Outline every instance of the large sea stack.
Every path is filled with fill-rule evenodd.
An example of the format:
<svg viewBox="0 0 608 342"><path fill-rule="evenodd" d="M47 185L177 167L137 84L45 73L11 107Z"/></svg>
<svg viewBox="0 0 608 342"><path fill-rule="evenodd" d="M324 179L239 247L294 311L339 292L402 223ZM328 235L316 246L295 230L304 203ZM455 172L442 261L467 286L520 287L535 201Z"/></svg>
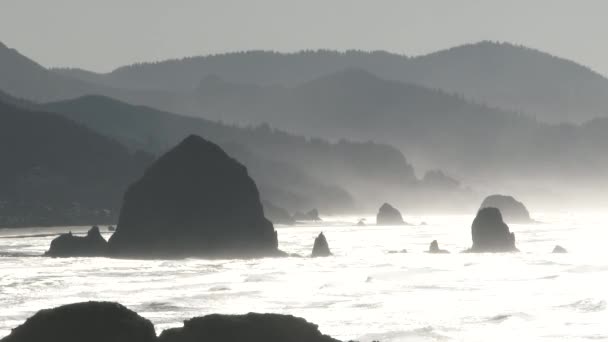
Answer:
<svg viewBox="0 0 608 342"><path fill-rule="evenodd" d="M401 225L405 224L401 214L398 210L389 204L385 202L380 208L376 218L377 225Z"/></svg>
<svg viewBox="0 0 608 342"><path fill-rule="evenodd" d="M46 256L57 257L83 257L106 256L108 251L108 245L106 240L101 235L98 227L94 225L88 232L85 237L75 236L71 233L63 234L52 240L49 250L45 254Z"/></svg>
<svg viewBox="0 0 608 342"><path fill-rule="evenodd" d="M312 257L324 257L331 256L332 254L329 247L328 243L324 234L320 233L315 239L312 252Z"/></svg>
<svg viewBox="0 0 608 342"><path fill-rule="evenodd" d="M485 198L481 204L480 209L491 207L499 209L503 216L504 220L510 223L529 223L533 222L527 209L524 204L518 201L513 196L497 195L492 195Z"/></svg>
<svg viewBox="0 0 608 342"><path fill-rule="evenodd" d="M114 256L155 257L186 257L191 256L215 258L244 258L283 255L278 249L277 235L271 222L265 218L257 187L244 166L226 154L220 147L198 136L191 135L149 167L141 179L130 186L125 195L116 231L109 241L110 253Z"/></svg>
<svg viewBox="0 0 608 342"><path fill-rule="evenodd" d="M467 252L514 252L518 251L515 245L515 234L511 233L508 226L503 221L501 213L499 209L490 207L486 207L479 210L472 224L472 234L473 246Z"/></svg>
<svg viewBox="0 0 608 342"><path fill-rule="evenodd" d="M197 342L201 341L218 342L237 342L242 341L257 342L339 342L339 341L321 333L316 325L308 322L304 319L288 315L250 313L245 315L220 315L216 314L195 318L185 321L183 328L174 328L163 331L159 337L159 342Z"/></svg>
<svg viewBox="0 0 608 342"><path fill-rule="evenodd" d="M66 305L52 309L42 310L37 313L20 326L12 330L11 334L0 340L0 342L91 342L153 342L157 341L155 331L151 322L119 304L107 302L86 302Z"/></svg>

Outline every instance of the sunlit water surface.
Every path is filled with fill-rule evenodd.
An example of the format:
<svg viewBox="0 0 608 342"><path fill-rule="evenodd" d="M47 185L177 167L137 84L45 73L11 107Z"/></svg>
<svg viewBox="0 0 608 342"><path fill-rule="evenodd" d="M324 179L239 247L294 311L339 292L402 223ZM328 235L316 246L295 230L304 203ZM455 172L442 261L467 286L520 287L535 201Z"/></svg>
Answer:
<svg viewBox="0 0 608 342"><path fill-rule="evenodd" d="M0 338L38 310L68 303L91 300L117 301L151 320L159 331L181 325L184 319L211 313L275 312L300 316L319 325L321 331L340 339L400 341L559 341L608 340L608 255L606 225L608 216L587 214L560 213L535 216L543 224L511 225L522 253L514 254L458 254L470 245L470 224L473 216L440 216L406 217L408 222L428 224L401 227L353 226L358 218L331 218L323 224L295 227L277 227L281 249L290 253L310 254L314 237L324 231L335 256L326 258L285 258L250 260L117 260L102 258L79 258L57 259L39 257L48 247L53 236L42 235L67 231L84 232L87 228L71 228L0 230ZM441 247L453 252L448 255L433 255L425 253L432 239L438 239ZM571 253L562 255L550 254L556 243L565 246ZM408 253L389 253L407 248Z"/></svg>

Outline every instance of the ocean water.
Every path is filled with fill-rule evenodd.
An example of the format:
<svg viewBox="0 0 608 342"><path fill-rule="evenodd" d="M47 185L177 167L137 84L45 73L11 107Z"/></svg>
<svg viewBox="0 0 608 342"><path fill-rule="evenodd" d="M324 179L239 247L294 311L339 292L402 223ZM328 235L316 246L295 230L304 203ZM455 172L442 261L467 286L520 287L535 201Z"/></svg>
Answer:
<svg viewBox="0 0 608 342"><path fill-rule="evenodd" d="M117 260L102 258L79 258L57 259L40 257L56 233L68 231L85 232L87 227L65 227L38 229L0 230L0 338L38 310L74 302L93 300L117 301L151 320L159 331L181 325L184 319L211 313L275 312L300 316L318 325L322 332L342 340L355 339L361 341L608 341L608 266L607 229L608 215L592 213L553 213L535 215L540 224L512 225L521 254L459 254L470 245L470 225L474 216L431 216L405 217L413 226L391 227L372 226L356 227L358 217L328 218L324 223L294 227L277 227L281 249L290 253L310 254L315 236L323 230L335 256L326 258L285 258L250 260ZM434 238L453 254L439 255L424 253ZM556 243L566 247L569 254L550 254ZM390 253L407 249L408 253Z"/></svg>

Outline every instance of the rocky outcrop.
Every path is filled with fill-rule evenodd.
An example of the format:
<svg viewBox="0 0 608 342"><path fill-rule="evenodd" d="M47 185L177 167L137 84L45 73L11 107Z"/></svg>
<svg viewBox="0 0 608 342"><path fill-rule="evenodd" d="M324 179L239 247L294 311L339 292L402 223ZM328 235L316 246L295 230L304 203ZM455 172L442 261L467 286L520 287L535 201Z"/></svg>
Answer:
<svg viewBox="0 0 608 342"><path fill-rule="evenodd" d="M85 342L156 342L156 333L151 322L119 304L107 302L85 302L61 306L53 309L41 310L18 327L12 330L11 334L4 338L0 342Z"/></svg>
<svg viewBox="0 0 608 342"><path fill-rule="evenodd" d="M552 253L560 254L564 253L568 253L566 249L563 247L559 245L556 245L553 250Z"/></svg>
<svg viewBox="0 0 608 342"><path fill-rule="evenodd" d="M296 221L308 221L319 222L323 220L319 217L319 213L317 209L315 208L306 213L296 212L292 218Z"/></svg>
<svg viewBox="0 0 608 342"><path fill-rule="evenodd" d="M376 221L377 225L404 225L405 223L400 212L395 208L388 203L384 203L380 208L377 217Z"/></svg>
<svg viewBox="0 0 608 342"><path fill-rule="evenodd" d="M45 254L46 256L57 257L81 257L102 256L106 256L108 251L108 243L101 235L98 226L93 226L84 237L76 236L71 233L63 234L52 240L49 250Z"/></svg>
<svg viewBox="0 0 608 342"><path fill-rule="evenodd" d="M471 230L472 234L473 246L467 252L513 252L518 251L515 245L515 234L511 233L508 226L503 221L501 213L499 209L490 207L486 207L479 210L472 224Z"/></svg>
<svg viewBox="0 0 608 342"><path fill-rule="evenodd" d="M279 207L267 201L262 201L264 210L265 217L270 220L274 224L278 224L291 225L295 224L295 220L294 220L286 209Z"/></svg>
<svg viewBox="0 0 608 342"><path fill-rule="evenodd" d="M312 252L312 257L322 257L331 256L332 254L328 245L328 243L324 234L320 233L315 239Z"/></svg>
<svg viewBox="0 0 608 342"><path fill-rule="evenodd" d="M488 207L498 208L502 214L505 221L509 223L530 223L534 222L531 218L527 208L520 202L511 196L499 195L492 195L485 198L481 204L480 209Z"/></svg>
<svg viewBox="0 0 608 342"><path fill-rule="evenodd" d="M435 254L447 254L450 252L439 248L437 240L433 240L430 245L429 248L428 253Z"/></svg>
<svg viewBox="0 0 608 342"><path fill-rule="evenodd" d="M360 227L362 227L366 226L365 219L360 219L357 223L356 225Z"/></svg>
<svg viewBox="0 0 608 342"><path fill-rule="evenodd" d="M201 341L218 342L235 342L239 341L258 342L338 342L338 341L320 332L317 325L308 322L304 319L288 315L250 313L245 315L220 315L216 314L195 318L185 321L183 328L176 328L163 331L159 337L159 342L197 342Z"/></svg>
<svg viewBox="0 0 608 342"><path fill-rule="evenodd" d="M243 258L283 255L278 249L277 235L271 222L265 218L257 187L244 166L229 156L218 146L198 136L191 135L145 170L143 177L129 187L124 197L124 201L116 231L108 242L112 256L127 257L176 257Z"/></svg>

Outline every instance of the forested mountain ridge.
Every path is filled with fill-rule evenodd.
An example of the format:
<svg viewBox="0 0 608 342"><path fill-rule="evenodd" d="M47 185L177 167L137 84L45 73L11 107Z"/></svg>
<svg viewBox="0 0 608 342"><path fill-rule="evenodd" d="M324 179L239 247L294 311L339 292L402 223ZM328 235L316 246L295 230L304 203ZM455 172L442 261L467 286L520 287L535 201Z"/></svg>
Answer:
<svg viewBox="0 0 608 342"><path fill-rule="evenodd" d="M132 153L120 144L72 121L51 113L20 108L0 101L0 156L2 156L2 166L0 170L0 227L100 224L115 223L121 203L123 193L129 183L138 177L152 160L150 155L143 153Z"/></svg>
<svg viewBox="0 0 608 342"><path fill-rule="evenodd" d="M600 116L608 116L608 79L588 68L574 62L533 49L512 44L485 41L473 44L468 44L417 57L408 57L381 51L372 52L354 51L339 52L327 50L280 53L265 51L252 51L195 57L151 63L142 63L121 67L108 74L99 74L73 69L57 69L59 73L91 82L113 87L129 89L151 89L172 92L187 92L197 87L199 81L210 75L216 75L229 82L262 85L274 85L293 86L339 71L350 68L362 69L384 79L416 84L465 96L472 101L526 114L548 122L580 122Z"/></svg>

